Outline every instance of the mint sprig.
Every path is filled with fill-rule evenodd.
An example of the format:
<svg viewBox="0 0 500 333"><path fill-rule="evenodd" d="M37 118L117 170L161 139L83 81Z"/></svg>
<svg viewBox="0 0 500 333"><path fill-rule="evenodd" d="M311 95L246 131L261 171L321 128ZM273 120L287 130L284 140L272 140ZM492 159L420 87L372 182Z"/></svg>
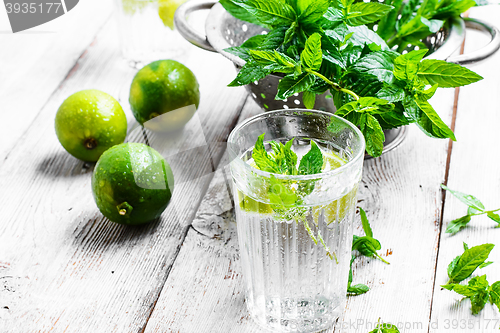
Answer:
<svg viewBox="0 0 500 333"><path fill-rule="evenodd" d="M458 87L478 81L483 77L463 67L443 61L422 59L428 52L421 40L441 28L445 19L458 15L472 5L473 0L446 1L414 0L410 1L388 0L384 3L372 2L355 2L351 0L319 0L315 1L277 0L220 0L227 11L237 18L263 26L269 30L267 35L253 36L239 47L232 47L225 50L247 61L229 86L236 86L249 84L272 73L282 76L275 98L283 100L297 93L303 93L303 100L306 108L314 108L316 96L330 91L339 115L354 121L366 138L368 154L377 157L382 153L384 138L383 130L415 123L428 137L456 139L453 132L441 119L428 101L438 88ZM408 45L419 46L420 50L400 54ZM376 33L372 28L376 23L378 27Z"/></svg>
<svg viewBox="0 0 500 333"><path fill-rule="evenodd" d="M265 132L258 137L252 153L252 157L256 165L260 170L272 173L286 175L305 175L320 174L323 166L323 156L321 150L313 140L310 141L311 147L309 151L302 157L297 168L297 162L298 158L295 152L291 149L293 144L294 139L289 140L284 146L281 142L271 141L269 143L273 152L268 153L265 147L264 142ZM306 230L315 244L321 243L325 249L327 256L338 263L336 254L330 250L324 241L319 229L316 236L306 218L307 208L301 206L305 197L313 191L317 180L315 179L301 181L299 185L295 188L290 180L284 179L280 179L273 175L269 178L268 195L270 205L277 217L286 220L290 220L294 219L303 223Z"/></svg>
<svg viewBox="0 0 500 333"><path fill-rule="evenodd" d="M495 227L500 227L500 215L496 212L500 211L500 208L492 210L486 210L484 205L479 199L472 195L452 190L446 186L442 184L441 188L449 192L457 198L462 202L468 206L467 214L466 215L451 221L448 225L446 229L446 233L454 234L465 228L470 221L473 216L486 215L492 220L499 224Z"/></svg>
<svg viewBox="0 0 500 333"><path fill-rule="evenodd" d="M494 246L493 244L485 244L476 246L469 249L468 245L464 242L464 253L452 260L447 269L449 280L447 284L440 286L443 288L457 293L471 300L471 311L473 315L477 315L485 306L488 300L493 304L495 304L500 312L500 281L495 282L490 286L487 280L486 275L476 276L470 279L466 285L459 283L472 275L477 268L484 268L493 262L485 262Z"/></svg>

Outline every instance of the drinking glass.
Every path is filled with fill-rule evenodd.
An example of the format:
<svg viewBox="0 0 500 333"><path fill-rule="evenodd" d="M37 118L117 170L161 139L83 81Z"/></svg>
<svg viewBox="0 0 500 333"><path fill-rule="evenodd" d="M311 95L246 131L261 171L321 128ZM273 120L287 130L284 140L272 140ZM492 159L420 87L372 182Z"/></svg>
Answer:
<svg viewBox="0 0 500 333"><path fill-rule="evenodd" d="M118 33L123 57L132 65L141 64L143 65L151 61L163 59L179 59L184 55L189 44L175 29L173 22L173 18L176 8L187 0L115 0L116 8L116 17L118 25Z"/></svg>
<svg viewBox="0 0 500 333"><path fill-rule="evenodd" d="M365 147L365 141L359 129L351 123L330 113L308 110L290 109L263 113L247 120L233 130L228 139L228 151L231 159L230 168L232 176L240 257L245 284L246 303L252 318L260 325L273 331L292 332L315 332L331 327L345 307L349 267L351 255L353 221L358 185L361 178ZM285 144L289 139L294 139L292 148L299 156L309 150L311 139L322 149L323 164L336 165L322 172L310 175L286 175L269 173L255 168L252 158L252 150L258 137L265 132L264 145L268 153L272 151L271 140ZM284 207L271 200L270 193L289 193L289 191L307 193L301 200L290 206Z"/></svg>

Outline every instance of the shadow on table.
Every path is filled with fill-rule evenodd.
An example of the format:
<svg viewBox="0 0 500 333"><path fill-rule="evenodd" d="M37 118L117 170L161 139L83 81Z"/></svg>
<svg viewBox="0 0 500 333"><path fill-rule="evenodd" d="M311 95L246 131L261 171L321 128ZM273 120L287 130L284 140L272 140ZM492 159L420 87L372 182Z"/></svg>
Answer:
<svg viewBox="0 0 500 333"><path fill-rule="evenodd" d="M44 158L36 167L36 173L49 178L66 177L75 177L85 175L91 175L94 169L95 163L81 161L71 155L65 151L60 150Z"/></svg>

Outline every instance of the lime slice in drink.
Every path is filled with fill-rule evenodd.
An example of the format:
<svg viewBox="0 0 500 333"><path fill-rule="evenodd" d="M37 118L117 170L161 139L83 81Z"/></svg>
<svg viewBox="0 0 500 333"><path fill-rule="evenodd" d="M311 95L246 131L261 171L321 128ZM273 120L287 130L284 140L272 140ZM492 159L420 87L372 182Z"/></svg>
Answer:
<svg viewBox="0 0 500 333"><path fill-rule="evenodd" d="M169 27L170 29L174 30L174 15L176 10L180 5L186 1L187 0L159 0L158 3L158 9L159 15L163 22L165 26Z"/></svg>

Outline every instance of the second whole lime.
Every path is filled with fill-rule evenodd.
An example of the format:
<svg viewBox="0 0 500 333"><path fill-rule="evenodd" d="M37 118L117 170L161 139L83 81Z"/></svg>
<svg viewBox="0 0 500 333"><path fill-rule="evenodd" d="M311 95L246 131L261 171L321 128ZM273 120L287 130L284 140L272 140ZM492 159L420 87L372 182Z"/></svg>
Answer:
<svg viewBox="0 0 500 333"><path fill-rule="evenodd" d="M129 100L133 114L138 122L145 127L155 131L169 132L181 129L192 117L199 106L200 98L199 85L195 76L191 70L182 64L174 60L160 60L151 63L139 70L135 76L131 84Z"/></svg>
<svg viewBox="0 0 500 333"><path fill-rule="evenodd" d="M95 167L92 177L92 188L94 199L101 213L110 220L117 223L127 225L137 225L146 223L158 218L165 209L170 201L173 192L174 180L173 174L169 165L157 151L147 145L139 143L123 143L107 150L100 158Z"/></svg>

